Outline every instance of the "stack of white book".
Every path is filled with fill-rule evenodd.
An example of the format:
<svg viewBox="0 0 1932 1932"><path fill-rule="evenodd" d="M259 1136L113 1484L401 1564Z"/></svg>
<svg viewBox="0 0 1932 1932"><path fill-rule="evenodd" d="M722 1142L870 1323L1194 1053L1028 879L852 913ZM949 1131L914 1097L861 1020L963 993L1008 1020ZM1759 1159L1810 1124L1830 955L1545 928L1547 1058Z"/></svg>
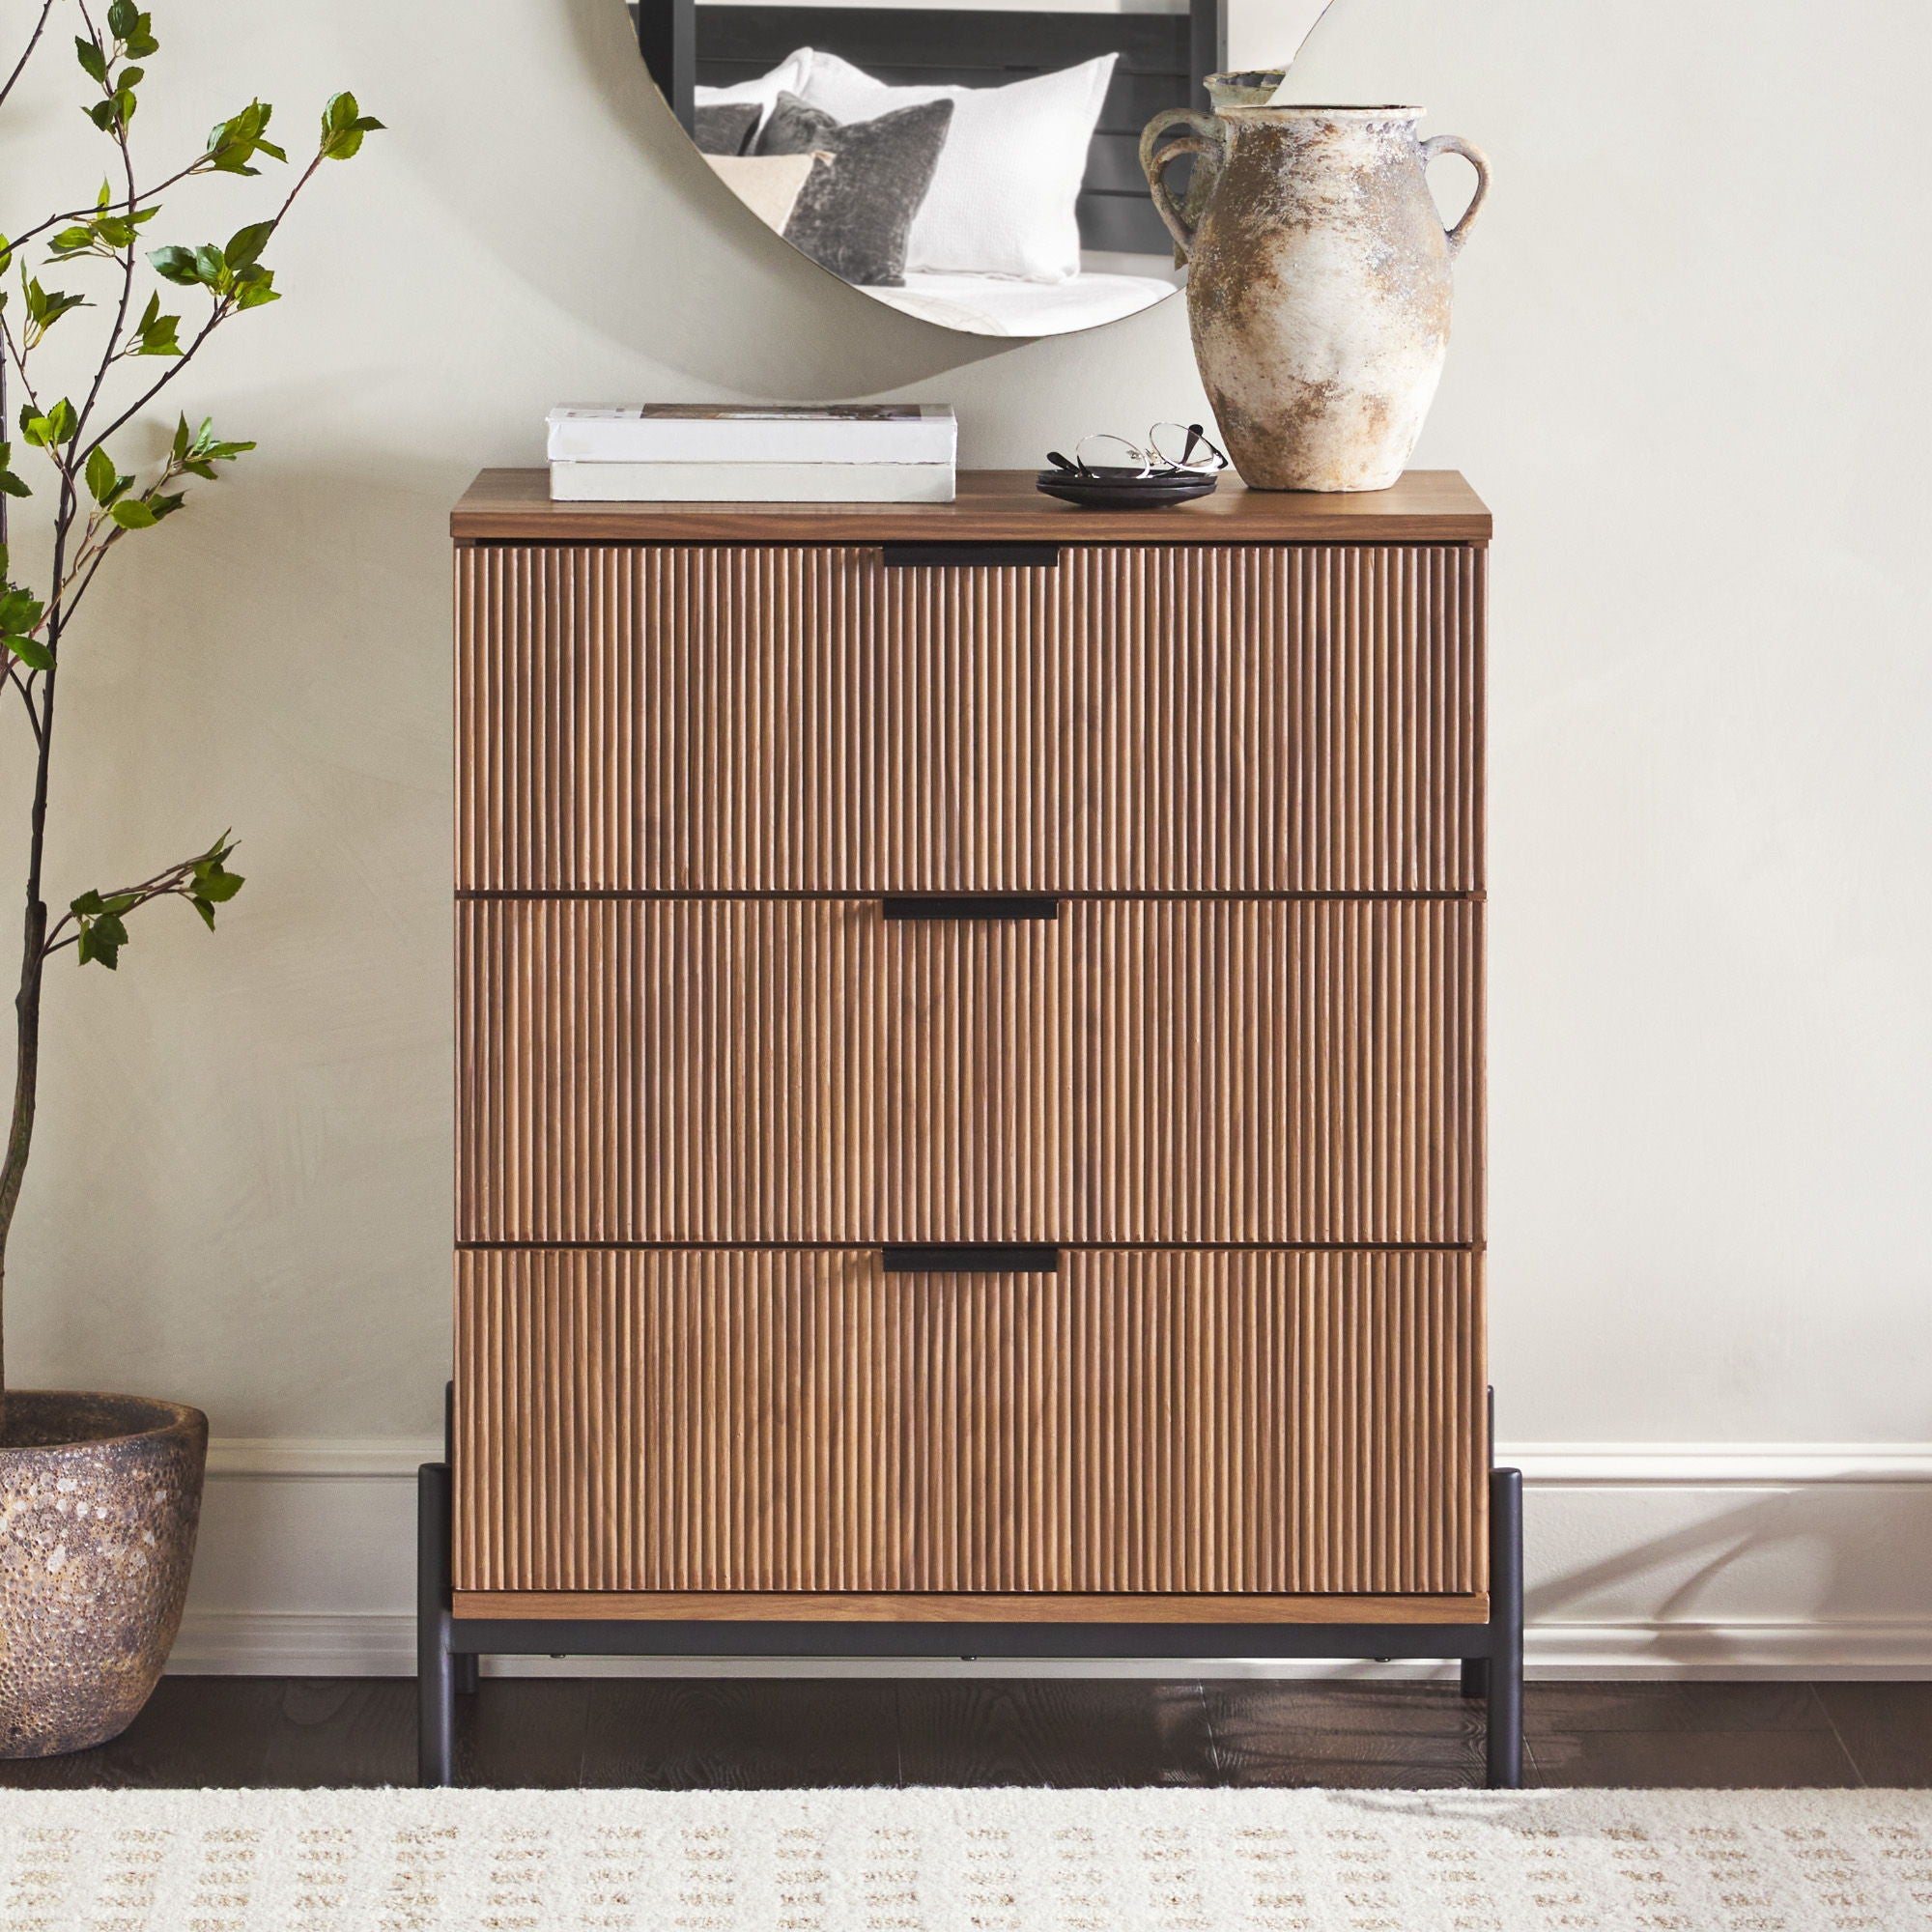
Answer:
<svg viewBox="0 0 1932 1932"><path fill-rule="evenodd" d="M547 416L552 499L564 501L731 502L951 502L954 495L956 422L951 408L928 405L774 406L668 404L635 407L563 406Z"/></svg>

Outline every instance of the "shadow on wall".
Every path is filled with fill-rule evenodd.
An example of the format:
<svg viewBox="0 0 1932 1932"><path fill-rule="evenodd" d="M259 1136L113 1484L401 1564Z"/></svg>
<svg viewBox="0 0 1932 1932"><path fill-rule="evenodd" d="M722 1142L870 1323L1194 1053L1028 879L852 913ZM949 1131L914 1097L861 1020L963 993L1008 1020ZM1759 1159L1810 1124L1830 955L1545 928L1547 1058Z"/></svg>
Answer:
<svg viewBox="0 0 1932 1932"><path fill-rule="evenodd" d="M1663 1535L1626 1545L1614 1555L1536 1583L1525 1592L1525 1618L1531 1626L1640 1622L1654 1626L1655 1660L1711 1662L1711 1627L1833 1621L1833 1612L1868 1619L1877 1604L1881 1617L1901 1617L1915 1593L1912 1577L1892 1575L1902 1555L1907 1570L1920 1567L1910 1553L1923 1547L1924 1491L1914 1484L1826 1484L1762 1494ZM1857 1534L1848 1536L1848 1515L1857 1517ZM1667 1626L1685 1626L1681 1645Z"/></svg>

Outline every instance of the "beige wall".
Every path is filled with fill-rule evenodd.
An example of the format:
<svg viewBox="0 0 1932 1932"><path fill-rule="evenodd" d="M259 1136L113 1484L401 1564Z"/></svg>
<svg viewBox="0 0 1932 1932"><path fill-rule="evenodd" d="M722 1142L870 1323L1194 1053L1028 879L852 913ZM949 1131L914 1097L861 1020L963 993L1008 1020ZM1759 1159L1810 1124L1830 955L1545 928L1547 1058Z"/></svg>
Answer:
<svg viewBox="0 0 1932 1932"><path fill-rule="evenodd" d="M1902 1L1831 10L1739 0L1590 8L1530 0L1343 0L1308 49L1307 85L1341 98L1418 98L1494 156L1497 195L1463 262L1456 351L1420 462L1463 468L1497 510L1492 810L1495 1361L1506 1435L1547 1441L1932 1441L1927 1379L1928 790L1925 168L1919 136L1932 15ZM160 156L259 89L300 134L327 88L350 83L395 130L325 181L275 263L290 299L239 326L190 391L263 453L139 549L98 605L65 684L57 882L62 896L237 826L250 884L219 936L151 911L118 976L64 970L51 999L44 1127L10 1273L20 1378L130 1386L201 1402L223 1435L387 1438L430 1432L445 1369L449 1132L447 506L476 466L535 459L542 410L563 398L910 395L957 405L968 463L1031 463L1047 444L1200 408L1179 303L1094 335L1001 350L896 318L766 244L648 104L616 0L482 0L458 10L365 0L266 10L209 0L165 11L141 136ZM30 131L51 142L79 118L62 101ZM1236 57L1265 57L1271 34L1243 21ZM244 218L224 184L207 232Z"/></svg>

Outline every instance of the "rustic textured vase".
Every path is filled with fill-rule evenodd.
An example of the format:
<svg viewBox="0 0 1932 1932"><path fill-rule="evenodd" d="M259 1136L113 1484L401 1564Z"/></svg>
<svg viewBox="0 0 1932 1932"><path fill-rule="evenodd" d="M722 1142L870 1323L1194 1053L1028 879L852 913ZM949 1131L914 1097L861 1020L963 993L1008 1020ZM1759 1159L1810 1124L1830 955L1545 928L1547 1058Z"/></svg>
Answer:
<svg viewBox="0 0 1932 1932"><path fill-rule="evenodd" d="M136 1716L156 1687L179 1627L195 1542L206 1455L207 1418L188 1406L125 1396L39 1391L9 1392L0 1445L0 1757L35 1757L87 1748L119 1735Z"/></svg>
<svg viewBox="0 0 1932 1932"><path fill-rule="evenodd" d="M1365 492L1394 485L1415 445L1441 375L1449 336L1453 261L1488 195L1489 168L1482 153L1455 135L1417 140L1419 109L1404 107L1226 106L1195 132L1145 155L1156 208L1189 260L1188 308L1197 360L1231 458L1251 488ZM1427 163L1442 152L1462 155L1477 168L1478 189L1460 222L1445 232L1426 181ZM1205 208L1176 203L1165 183L1166 166L1185 153L1210 174Z"/></svg>

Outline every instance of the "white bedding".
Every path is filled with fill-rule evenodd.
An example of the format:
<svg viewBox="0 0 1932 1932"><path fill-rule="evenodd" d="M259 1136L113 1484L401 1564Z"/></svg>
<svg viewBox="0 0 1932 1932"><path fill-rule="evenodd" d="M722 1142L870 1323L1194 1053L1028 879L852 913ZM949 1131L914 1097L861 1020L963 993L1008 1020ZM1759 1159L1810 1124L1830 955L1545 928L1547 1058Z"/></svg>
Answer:
<svg viewBox="0 0 1932 1932"><path fill-rule="evenodd" d="M1129 315L1178 291L1176 282L1154 277L1086 271L1059 283L1029 282L993 275L909 271L903 288L868 287L865 292L907 313L952 329L991 336L1032 337L1079 330Z"/></svg>

